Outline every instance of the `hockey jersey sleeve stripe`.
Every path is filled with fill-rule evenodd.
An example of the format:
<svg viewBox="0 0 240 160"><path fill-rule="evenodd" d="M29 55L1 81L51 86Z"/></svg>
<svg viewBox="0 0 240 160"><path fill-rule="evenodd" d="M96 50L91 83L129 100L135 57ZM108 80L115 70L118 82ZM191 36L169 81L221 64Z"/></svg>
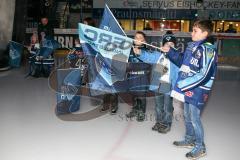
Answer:
<svg viewBox="0 0 240 160"><path fill-rule="evenodd" d="M201 88L205 90L211 90L211 88L203 86L198 87Z"/></svg>
<svg viewBox="0 0 240 160"><path fill-rule="evenodd" d="M182 90L180 91L185 91L190 89L193 88L198 85L203 81L204 81L207 76L212 65L214 61L214 58L216 53L214 52L213 56L212 56L210 61L208 65L204 66L200 71L200 72L191 77L187 78L182 81L181 80L178 84L178 87Z"/></svg>
<svg viewBox="0 0 240 160"><path fill-rule="evenodd" d="M204 54L203 55L203 66L205 66L207 62L207 56ZM206 52L206 47L202 47L203 49L203 53L207 53Z"/></svg>

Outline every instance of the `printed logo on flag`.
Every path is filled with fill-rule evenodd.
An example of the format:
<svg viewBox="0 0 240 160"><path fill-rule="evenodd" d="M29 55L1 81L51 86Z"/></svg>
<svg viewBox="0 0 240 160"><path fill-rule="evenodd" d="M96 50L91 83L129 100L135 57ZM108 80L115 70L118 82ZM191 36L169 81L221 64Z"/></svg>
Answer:
<svg viewBox="0 0 240 160"><path fill-rule="evenodd" d="M100 55L102 54L97 53L96 58L95 56L95 61L97 72L101 72L99 71L104 70L104 72L108 74L109 75L114 76L117 74L113 72L113 71L109 66L104 60L104 58Z"/></svg>
<svg viewBox="0 0 240 160"><path fill-rule="evenodd" d="M93 27L83 24L79 23L79 33L81 41L83 41L88 44L89 48L89 50L94 50L96 56L95 57L96 66L98 74L106 81L108 85L111 85L117 81L120 81L125 79L126 66L130 52L132 44L132 39L121 35L104 30ZM126 65L124 66L116 67L116 65L114 65L120 63L119 62ZM92 54L94 53L89 53Z"/></svg>

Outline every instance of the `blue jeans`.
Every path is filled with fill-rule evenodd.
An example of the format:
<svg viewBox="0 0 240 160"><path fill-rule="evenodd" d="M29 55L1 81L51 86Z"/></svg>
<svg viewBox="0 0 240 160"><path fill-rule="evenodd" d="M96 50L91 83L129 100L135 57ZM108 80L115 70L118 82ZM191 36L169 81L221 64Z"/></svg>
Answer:
<svg viewBox="0 0 240 160"><path fill-rule="evenodd" d="M68 73L66 77L65 76L63 82L59 84L59 90L57 94L57 103L58 103L64 100L68 100L71 101L71 106L68 107L70 107L72 111L77 111L79 109L80 105L80 97L77 93L80 87L81 83L81 73L80 69L74 69L69 73ZM60 88L63 86L65 86L66 92L63 92Z"/></svg>
<svg viewBox="0 0 240 160"><path fill-rule="evenodd" d="M171 126L173 117L173 108L172 97L171 99L170 95L166 94L162 94L156 93L154 99L155 97L155 105L156 117L156 121L162 123L166 125Z"/></svg>
<svg viewBox="0 0 240 160"><path fill-rule="evenodd" d="M184 109L185 127L186 127L185 140L192 142L194 142L196 146L201 147L203 147L204 139L204 133L200 117L200 110L195 106L191 104L185 103L184 104Z"/></svg>

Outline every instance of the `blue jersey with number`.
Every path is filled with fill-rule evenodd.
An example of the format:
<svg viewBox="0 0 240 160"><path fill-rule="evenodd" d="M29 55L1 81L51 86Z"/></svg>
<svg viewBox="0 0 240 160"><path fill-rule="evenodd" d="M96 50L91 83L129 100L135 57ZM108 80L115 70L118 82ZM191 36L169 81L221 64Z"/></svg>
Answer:
<svg viewBox="0 0 240 160"><path fill-rule="evenodd" d="M180 54L175 50L171 48L167 56L173 63L180 67L177 80L171 95L175 98L181 101L192 104L196 106L200 109L202 109L209 96L210 91L213 83L217 67L217 55L215 47L211 44L203 41L199 41L197 42L190 42L187 47L187 48L183 54Z"/></svg>

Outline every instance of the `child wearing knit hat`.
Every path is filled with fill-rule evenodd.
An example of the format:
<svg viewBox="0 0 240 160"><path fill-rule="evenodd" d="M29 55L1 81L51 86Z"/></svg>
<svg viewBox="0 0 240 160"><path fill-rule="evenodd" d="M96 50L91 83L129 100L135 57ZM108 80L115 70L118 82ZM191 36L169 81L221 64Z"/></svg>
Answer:
<svg viewBox="0 0 240 160"><path fill-rule="evenodd" d="M150 53L143 50L135 50L135 54L139 54L138 58L147 63L154 64L153 70L152 71L152 75L150 87L149 89L154 92L155 96L154 95L155 104L156 118L156 122L154 126L152 128L153 131L156 131L160 133L166 133L170 131L172 123L173 115L173 105L172 98L170 95L171 90L175 83L177 77L178 67L166 58L164 53L156 51ZM166 32L169 33L163 36L162 42L163 46L169 46L174 47L176 43L176 39L174 35L172 33Z"/></svg>

